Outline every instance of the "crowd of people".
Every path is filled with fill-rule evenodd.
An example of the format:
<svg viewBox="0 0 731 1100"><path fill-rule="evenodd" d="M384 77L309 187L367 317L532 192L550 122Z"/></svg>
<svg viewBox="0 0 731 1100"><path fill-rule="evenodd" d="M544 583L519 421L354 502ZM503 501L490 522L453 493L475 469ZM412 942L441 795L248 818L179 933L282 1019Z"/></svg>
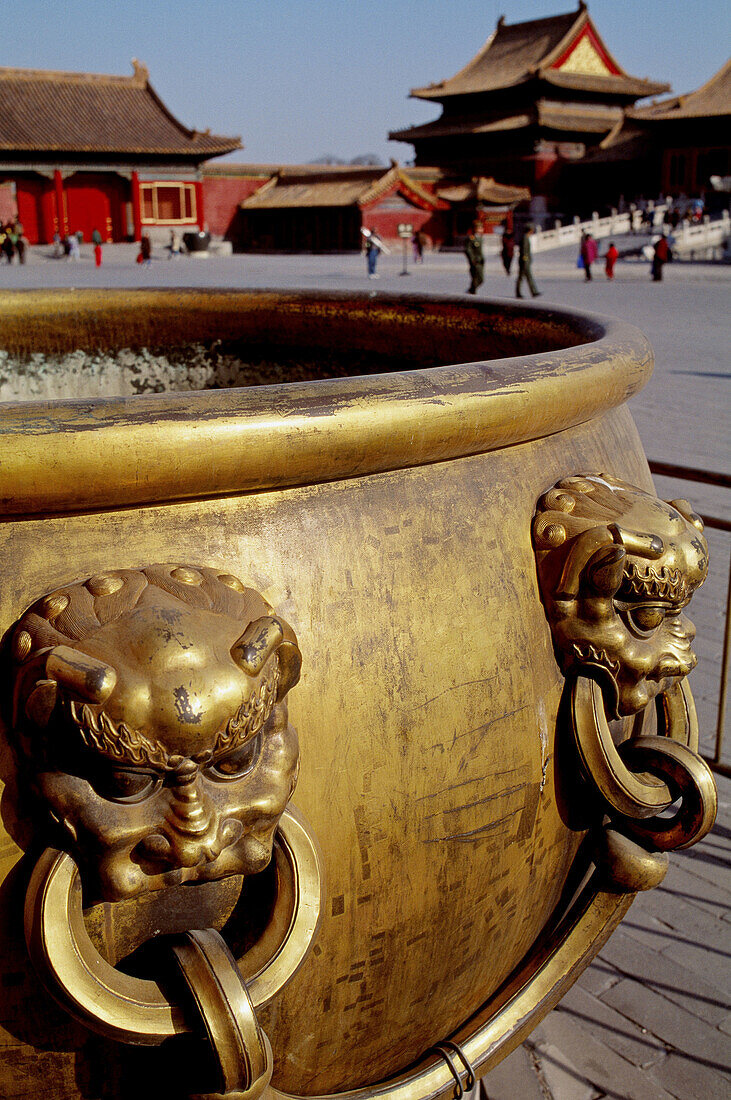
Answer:
<svg viewBox="0 0 731 1100"><path fill-rule="evenodd" d="M521 299L524 281L533 297L539 296L532 271L531 237L535 231L529 223L518 233L511 213L501 223L500 257L506 276L511 277L516 252L518 257L515 296ZM482 241L483 228L478 221L468 231L464 246L470 278L466 293L474 296L484 282L485 260ZM0 225L0 253L11 265L16 257L21 264L26 262L28 246L21 223L17 219ZM390 251L376 230L362 229L368 278L378 278L377 265L379 255ZM585 229L581 235L577 265L583 272L586 281L592 281L592 266L600 258L598 245L591 232ZM56 231L53 236L53 256L77 262L81 257L82 231L62 236ZM653 242L651 276L654 281L662 281L664 265L672 259L671 240L664 230ZM606 279L613 280L619 252L614 242L610 242L602 257ZM420 229L411 236L414 263L422 263L429 239ZM145 232L140 239L136 262L148 267L152 261L152 240ZM184 246L178 231L171 228L166 250L168 259L175 259L184 253ZM103 261L103 238L98 228L94 228L91 237L95 266L100 267Z"/></svg>
<svg viewBox="0 0 731 1100"><path fill-rule="evenodd" d="M503 267L507 276L511 276L514 257L517 250L518 262L515 294L517 298L523 298L522 288L525 281L532 296L540 296L532 272L531 238L534 232L533 225L526 224L518 238L511 217L503 220L500 254ZM614 280L616 264L620 254L614 242L610 241L605 253L600 257L598 244L590 230L582 230L576 265L584 272L585 281L593 280L592 267L600 258L604 260L604 272L608 280ZM464 247L471 282L466 292L474 296L484 281L485 261L482 242L482 230L479 223L475 223L468 232ZM651 267L652 281L662 281L663 266L672 259L671 241L664 232L654 240Z"/></svg>

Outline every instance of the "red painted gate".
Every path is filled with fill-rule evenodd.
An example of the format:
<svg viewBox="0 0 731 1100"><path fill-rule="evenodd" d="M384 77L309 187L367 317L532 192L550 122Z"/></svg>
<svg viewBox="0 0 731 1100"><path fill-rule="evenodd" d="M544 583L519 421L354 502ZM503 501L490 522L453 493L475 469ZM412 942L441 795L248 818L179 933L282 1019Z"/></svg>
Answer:
<svg viewBox="0 0 731 1100"><path fill-rule="evenodd" d="M86 242L90 241L93 230L98 228L104 241L120 241L126 238L126 219L125 204L128 199L129 184L117 175L85 172L66 178L63 183L68 228L71 233L82 231Z"/></svg>

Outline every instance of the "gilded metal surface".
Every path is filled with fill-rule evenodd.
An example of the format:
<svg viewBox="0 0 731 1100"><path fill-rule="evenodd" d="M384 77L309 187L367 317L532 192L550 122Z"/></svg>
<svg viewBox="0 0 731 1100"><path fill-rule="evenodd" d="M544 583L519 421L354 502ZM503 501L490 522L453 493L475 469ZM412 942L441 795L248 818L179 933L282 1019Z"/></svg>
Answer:
<svg viewBox="0 0 731 1100"><path fill-rule="evenodd" d="M584 771L603 799L603 809L621 819L623 829L658 851L690 846L707 833L716 818L717 798L711 771L697 753L698 736L694 705L685 678L697 662L690 646L696 631L683 613L695 589L705 581L709 562L702 522L686 501L664 502L609 475L566 477L540 499L533 527L541 589L559 661L571 684L570 717ZM641 714L652 701L657 701L659 736L645 732L637 721L628 738L624 726L613 732L608 722ZM680 799L680 806L670 818L659 816Z"/></svg>
<svg viewBox="0 0 731 1100"><path fill-rule="evenodd" d="M135 570L107 571L45 595L19 620L12 637L15 661L14 724L34 790L83 869L87 896L116 900L179 884L258 872L270 863L274 830L295 785L298 765L298 735L288 723L285 696L298 679L301 659L293 632L255 591L246 587L235 577L210 568L158 564Z"/></svg>
<svg viewBox="0 0 731 1100"><path fill-rule="evenodd" d="M101 589L145 561L187 560L257 591L267 606L251 617L291 622L305 657L306 676L286 701L304 747L296 798L320 843L328 889L316 946L297 970L296 896L312 936L320 876L275 842L275 855L292 870L256 942L235 945L231 929L254 895L230 896L235 877L172 886L150 876L161 888L115 898L130 853L118 852L120 876L93 872L106 823L75 803L59 803L57 836L78 859L92 905L39 867L29 899L31 947L48 927L46 963L54 962L60 928L71 930L94 975L105 960L114 983L168 892L176 907L201 889L200 912L232 911L219 928L236 957L261 1026L275 1050L271 1095L445 1098L455 1087L449 1067L427 1051L449 1036L478 1073L497 1063L557 1001L626 913L633 891L658 873L659 862L640 858L638 839L608 837L597 871L572 907L590 822L575 812L581 785L565 753L560 716L563 685L535 578L531 523L537 497L569 470L600 469L650 490L647 466L624 401L648 378L652 352L634 329L572 315L449 302L268 294L32 295L1 303L3 330L22 339L34 332L44 354L72 338L110 349L237 335L274 362L313 363L336 350L363 374L248 389L0 409L0 497L6 513L0 536L6 583L0 587L0 617L19 668L31 670L17 693L17 711L42 754L33 775L45 774L53 729L62 754L71 741L113 769L155 774L155 798L185 804L186 776L169 770L171 754L193 761L200 801L207 769L167 714L155 737L131 688L130 671L104 647L64 633L38 654L33 630L18 627L25 608L46 591L52 599L37 610L46 630L66 621L60 598L87 575L100 592L87 591L96 608L117 595ZM51 1003L27 967L8 990L0 1019L1 1086L10 1097L79 1100L86 1081L103 1076L124 1100L153 1100L138 1050L89 1035ZM18 912L36 823L9 747L0 745L5 841L0 850L3 915ZM662 712L683 744L691 735L689 712L664 689ZM11 919L0 943L0 974L13 973L24 949ZM148 1023L149 1058L164 1058L168 1045ZM247 629L244 623L221 644L226 668L235 642ZM39 1063L49 1019L54 1023L54 1051ZM113 995L106 1003L112 1033L123 1014ZM87 783L64 758L69 791ZM230 715L207 731L211 752ZM199 1033L205 1024L181 1012L181 1025ZM177 1011L159 986L165 1020ZM113 709L118 690L134 720ZM149 828L165 836L167 809ZM280 736L275 703L266 722ZM193 1062L183 1031L173 1038ZM142 978L129 979L138 1004ZM243 882L266 883L267 870Z"/></svg>
<svg viewBox="0 0 731 1100"><path fill-rule="evenodd" d="M689 510L684 514L647 493L609 475L566 477L541 498L533 526L542 593L562 668L566 675L595 675L601 683L609 716L613 718L634 714L643 709L651 699L685 677L697 663L690 646L696 631L683 613L695 589L706 579L709 551L702 535L702 521Z"/></svg>
<svg viewBox="0 0 731 1100"><path fill-rule="evenodd" d="M577 426L622 404L647 382L654 360L647 340L633 327L552 309L549 316L502 302L468 307L463 302L381 297L377 300L347 295L218 291L71 291L7 293L0 302L2 343L16 354L63 352L77 347L130 349L237 340L245 356L311 366L312 381L182 394L156 394L113 400L17 403L0 408L0 430L9 440L0 469L0 506L5 514L42 514L205 497L328 481L482 453ZM334 358L337 377L322 377L316 368Z"/></svg>
<svg viewBox="0 0 731 1100"><path fill-rule="evenodd" d="M25 900L25 938L31 958L46 987L67 1012L89 1028L116 1041L141 1045L158 1045L166 1039L190 1032L190 1021L157 980L132 976L109 964L89 937L82 902L82 885L77 865L68 853L48 848L35 864ZM319 852L300 815L290 806L282 815L277 833L275 854L279 873L275 908L268 927L257 944L236 960L254 1008L258 1009L272 1001L300 968L315 938L320 919L322 876ZM199 915L194 889L188 906L187 923L192 925Z"/></svg>
<svg viewBox="0 0 731 1100"><path fill-rule="evenodd" d="M257 1100L269 1084L273 1067L272 1050L268 1039L261 1029L249 994L234 959L220 935L212 929L191 931L171 949L184 976L201 1017L218 1066L221 1088L215 1093L206 1093L207 1100L214 1100L223 1093L231 1100Z"/></svg>

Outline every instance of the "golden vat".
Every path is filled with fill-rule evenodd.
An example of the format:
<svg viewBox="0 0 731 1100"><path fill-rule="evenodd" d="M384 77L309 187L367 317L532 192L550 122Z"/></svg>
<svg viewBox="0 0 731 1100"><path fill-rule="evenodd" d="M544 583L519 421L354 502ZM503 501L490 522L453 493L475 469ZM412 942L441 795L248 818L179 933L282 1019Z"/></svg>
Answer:
<svg viewBox="0 0 731 1100"><path fill-rule="evenodd" d="M113 377L111 393L0 405L1 629L5 636L0 865L0 1094L14 1099L215 1095L445 1097L495 1066L557 1001L621 920L635 893L661 880L669 850L703 836L715 814L713 780L698 757L694 707L683 677L693 664L684 608L707 569L700 524L685 501L658 503L627 401L650 377L653 353L644 337L630 326L566 312L451 300L265 292L83 292L11 293L0 305L4 373L13 386L32 374L31 394L65 370ZM163 965L153 958L158 941L172 942Z"/></svg>

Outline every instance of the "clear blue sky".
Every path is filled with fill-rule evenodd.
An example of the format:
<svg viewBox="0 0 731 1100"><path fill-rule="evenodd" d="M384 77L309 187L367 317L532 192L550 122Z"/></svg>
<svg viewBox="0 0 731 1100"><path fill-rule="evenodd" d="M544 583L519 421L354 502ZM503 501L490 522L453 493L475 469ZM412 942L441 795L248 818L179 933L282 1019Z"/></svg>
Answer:
<svg viewBox="0 0 731 1100"><path fill-rule="evenodd" d="M260 163L308 161L328 152L346 159L365 152L408 161L413 147L387 141L387 131L436 118L440 107L408 99L408 89L451 76L479 50L503 12L510 23L575 9L575 0L20 0L4 4L6 33L1 63L10 66L130 74L132 56L148 63L153 86L170 109L186 125L242 137L245 149L228 159ZM675 92L690 91L706 81L725 61L731 51L731 7L727 0L590 0L589 10L610 51L630 74L669 82Z"/></svg>

